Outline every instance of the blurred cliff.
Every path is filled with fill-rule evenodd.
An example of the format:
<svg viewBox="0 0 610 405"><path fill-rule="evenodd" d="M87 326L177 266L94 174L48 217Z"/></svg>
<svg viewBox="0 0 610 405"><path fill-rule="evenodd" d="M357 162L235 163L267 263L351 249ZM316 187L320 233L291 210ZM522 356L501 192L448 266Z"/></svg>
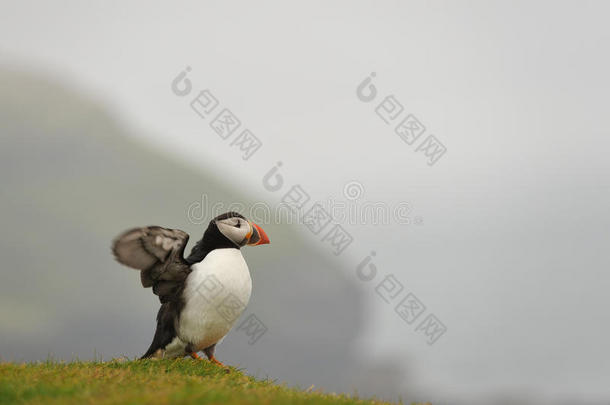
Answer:
<svg viewBox="0 0 610 405"><path fill-rule="evenodd" d="M186 166L174 158L131 138L109 111L82 93L55 79L22 72L3 70L0 74L0 167L2 211L1 215L0 252L2 259L2 282L0 286L0 355L3 360L39 360L51 355L62 359L121 356L138 356L145 350L152 338L158 302L151 292L140 287L138 274L113 262L109 248L112 238L128 227L153 224L182 229L191 234L190 246L201 237L207 223L196 225L188 221L186 211L189 204L206 194L210 201L253 203L258 199L246 196L231 187L231 179L219 173L202 173ZM219 348L218 355L224 362L245 367L249 373L268 376L291 383L335 390L351 390L358 379L374 380L374 371L366 371L358 361L352 343L358 337L363 321L363 301L352 279L347 279L333 261L300 238L293 227L277 224L263 224L273 243L268 248L248 249L244 252L252 272L254 287L252 300L244 315L254 313L269 329L254 345L249 345L246 334L234 330ZM383 393L396 392L399 371L392 369L393 381L384 378ZM364 390L375 394L375 386Z"/></svg>

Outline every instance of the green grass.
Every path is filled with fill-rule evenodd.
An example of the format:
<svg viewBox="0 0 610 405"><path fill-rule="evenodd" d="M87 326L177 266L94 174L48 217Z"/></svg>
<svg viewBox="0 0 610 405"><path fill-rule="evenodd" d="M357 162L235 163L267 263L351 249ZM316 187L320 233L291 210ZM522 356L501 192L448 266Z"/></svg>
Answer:
<svg viewBox="0 0 610 405"><path fill-rule="evenodd" d="M83 404L134 404L138 403L177 404L195 403L200 404L383 404L387 402L372 400L361 400L357 397L340 394L304 391L276 384L269 380L258 380L232 368L230 372L208 362L189 359L159 360L61 363L52 361L38 363L0 363L0 404L26 403L31 404L64 404L68 403Z"/></svg>

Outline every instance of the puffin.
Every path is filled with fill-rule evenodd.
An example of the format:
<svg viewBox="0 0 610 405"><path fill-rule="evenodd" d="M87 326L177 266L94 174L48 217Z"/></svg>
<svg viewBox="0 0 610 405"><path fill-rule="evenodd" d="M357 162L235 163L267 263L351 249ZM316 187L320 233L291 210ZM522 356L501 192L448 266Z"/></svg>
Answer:
<svg viewBox="0 0 610 405"><path fill-rule="evenodd" d="M210 362L225 367L214 355L216 346L229 332L248 304L252 289L252 283L249 269L240 250L244 246L257 246L270 243L268 236L262 228L236 212L227 212L212 219L202 237L193 247L189 256L185 258L183 254L190 236L184 231L156 226L149 226L130 229L115 238L112 244L112 251L116 260L123 265L140 271L141 284L145 288L152 288L152 292L159 297L161 305L156 318L156 329L151 345L141 358L175 358L189 356L195 359L201 359L197 352L203 351Z"/></svg>

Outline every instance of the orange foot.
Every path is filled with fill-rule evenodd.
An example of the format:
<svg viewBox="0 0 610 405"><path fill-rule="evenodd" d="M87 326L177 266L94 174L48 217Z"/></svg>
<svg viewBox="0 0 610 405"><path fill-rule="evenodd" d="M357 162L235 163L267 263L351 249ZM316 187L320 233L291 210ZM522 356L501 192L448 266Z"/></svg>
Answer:
<svg viewBox="0 0 610 405"><path fill-rule="evenodd" d="M211 362L221 367L225 370L226 374L230 372L230 368L219 361L212 355L208 357Z"/></svg>
<svg viewBox="0 0 610 405"><path fill-rule="evenodd" d="M226 366L215 358L215 356L211 355L209 358L210 361L215 364L219 366L227 368L226 367L228 366Z"/></svg>
<svg viewBox="0 0 610 405"><path fill-rule="evenodd" d="M209 361L223 368L228 372L230 371L229 367L225 365L219 361L212 355L208 357ZM190 352L190 357L197 360L204 360L196 353L198 352L192 352L191 354Z"/></svg>

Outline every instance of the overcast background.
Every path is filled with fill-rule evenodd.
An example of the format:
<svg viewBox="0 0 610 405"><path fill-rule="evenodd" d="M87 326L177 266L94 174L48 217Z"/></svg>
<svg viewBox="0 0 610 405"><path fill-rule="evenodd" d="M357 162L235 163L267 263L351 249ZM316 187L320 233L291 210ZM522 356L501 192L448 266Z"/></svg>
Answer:
<svg viewBox="0 0 610 405"><path fill-rule="evenodd" d="M39 312L70 295L48 292L27 297L17 265L25 255L37 271L32 280L54 271L36 247L22 248L32 234L16 232L21 226L33 229L54 226L43 211L31 216L25 208L60 161L27 153L30 147L14 136L22 123L49 111L61 98L33 107L11 101L27 93L40 102L38 79L50 84L44 94L57 95L59 87L99 106L129 141L155 151L155 159L177 161L221 187L250 202L264 201L275 207L292 185L300 184L314 201L345 200L344 187L355 180L361 192L355 203L410 204L411 224L342 223L354 240L339 257L303 225L269 224L291 240L283 245L306 253L299 257L278 245L244 254L256 263L276 263L311 283L310 295L293 307L306 308L324 294L326 308L340 308L320 327L304 329L313 348L326 346L325 335L348 340L333 330L356 313L360 320L347 321L351 354L331 360L336 368L320 386L332 390L353 390L392 398L427 399L435 403L528 403L608 403L610 396L609 234L610 176L608 106L610 59L609 3L605 2L353 2L185 2L161 5L148 2L0 2L0 56L5 114L2 143L6 160L2 167L4 240L23 241L3 248L0 356L9 360L33 360L50 353L70 359L70 352L87 359L96 350L105 357L142 354L150 340L156 302L138 284L136 276L107 259L110 238L127 227L163 221L160 225L188 229L197 239L204 230L186 219L187 207L211 189L191 187L184 197L171 186L180 176L149 189L173 195L174 207L155 203L154 193L89 214L110 225L93 244L70 242L70 227L45 230L63 241L54 253L75 256L81 282L70 285L84 301L97 290L92 276L121 286L133 306L116 318L106 318L109 296L100 296L87 313L70 316L72 322L90 329L86 342L72 343L68 322L48 338L23 320L24 314L52 325L57 314ZM261 364L246 354L259 349L273 354L273 345L264 346L264 339L288 340L281 326L290 311L273 311L273 300L261 298L272 276L254 285L255 312L275 327L254 346L237 340L226 343L243 349L243 356L230 359L251 371L307 387L324 364L285 364L289 351ZM188 106L193 96L207 88L264 143L248 161ZM408 145L374 112L377 105L390 94L425 126L448 150L432 167L417 145ZM394 313L394 305L410 291L426 305L426 313L411 326ZM448 328L432 346L416 325L430 312ZM374 289L390 273L405 286L401 295L388 305ZM373 250L378 276L368 284L358 279L355 267ZM193 90L187 98L174 95L171 81L188 66ZM356 96L356 87L373 71L377 99L367 104ZM284 189L270 192L261 179L280 160ZM82 254L81 244L103 261L104 274L88 275L90 256ZM321 260L337 274L330 285L316 275ZM129 157L108 162L108 170L130 173ZM51 187L39 202L41 207L71 188ZM348 377L354 361L371 366L370 374ZM42 137L52 119L46 119L34 133ZM123 147L109 148L104 159L118 156ZM8 145L24 154L11 162ZM147 205L147 216L139 218L137 204ZM116 336L107 342L102 335L110 328ZM137 176L124 190L138 190ZM83 187L103 187L83 178ZM73 112L87 124L74 101ZM91 224L79 222L83 236ZM249 264L254 274L266 271ZM84 166L97 155L93 149Z"/></svg>

